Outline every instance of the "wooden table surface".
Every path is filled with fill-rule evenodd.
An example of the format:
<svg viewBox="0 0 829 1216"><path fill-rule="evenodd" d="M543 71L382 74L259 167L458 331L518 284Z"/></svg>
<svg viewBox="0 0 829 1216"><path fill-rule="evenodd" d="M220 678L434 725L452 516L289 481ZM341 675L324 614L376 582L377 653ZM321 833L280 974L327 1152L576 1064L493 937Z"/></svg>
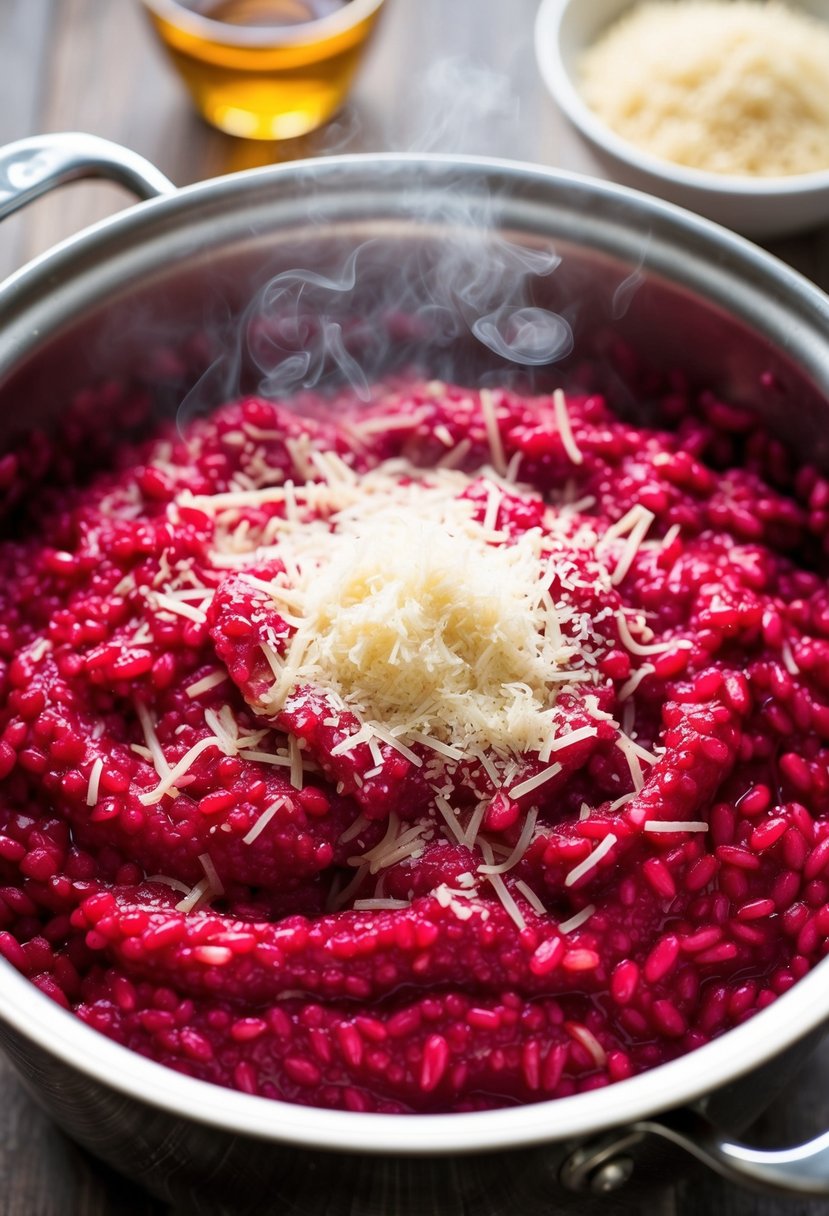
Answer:
<svg viewBox="0 0 829 1216"><path fill-rule="evenodd" d="M537 0L391 0L348 108L323 132L283 145L249 144L212 131L194 115L184 91L155 46L137 0L0 0L0 144L42 131L81 130L112 138L145 155L179 185L277 160L341 151L430 150L504 156L585 171L598 171L545 94L533 61L532 32ZM0 1060L0 1215L14 1216L175 1216L168 1208L112 1174L65 1139L31 1101L8 1066ZM689 1166L688 1175L650 1197L625 1192L594 1204L573 1203L572 1212L600 1211L616 1216L701 1216L710 1212L727 1216L815 1216L828 1208L819 1202L774 1200L750 1194ZM0 227L0 278L42 250L129 201L117 187L87 182L40 201ZM827 1047L750 1132L756 1143L778 1145L814 1135L829 1124L829 1051ZM825 287L829 286L829 229L773 246L774 251Z"/></svg>

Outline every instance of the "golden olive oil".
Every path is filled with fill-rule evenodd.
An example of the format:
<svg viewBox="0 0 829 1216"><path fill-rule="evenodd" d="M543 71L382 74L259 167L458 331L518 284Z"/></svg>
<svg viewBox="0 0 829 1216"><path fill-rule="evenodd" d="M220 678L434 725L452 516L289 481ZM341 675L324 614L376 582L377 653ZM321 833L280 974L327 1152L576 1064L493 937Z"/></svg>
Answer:
<svg viewBox="0 0 829 1216"><path fill-rule="evenodd" d="M364 48L376 22L383 0L218 0L186 5L148 0L146 7L156 31L191 94L197 108L209 123L231 134L251 139L275 140L302 136L328 120L344 102Z"/></svg>

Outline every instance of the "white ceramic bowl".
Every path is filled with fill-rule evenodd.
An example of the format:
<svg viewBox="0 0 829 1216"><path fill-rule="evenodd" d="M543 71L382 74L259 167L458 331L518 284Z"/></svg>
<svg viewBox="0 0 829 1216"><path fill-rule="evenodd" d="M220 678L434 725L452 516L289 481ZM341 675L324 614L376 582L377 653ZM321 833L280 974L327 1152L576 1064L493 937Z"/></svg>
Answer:
<svg viewBox="0 0 829 1216"><path fill-rule="evenodd" d="M674 202L746 235L768 237L785 235L829 222L829 170L785 177L761 178L715 174L674 164L645 152L613 132L583 100L578 87L578 64L582 54L609 24L634 5L636 0L542 0L535 25L536 56L542 77L554 100L615 179ZM829 21L828 0L788 0L813 16Z"/></svg>

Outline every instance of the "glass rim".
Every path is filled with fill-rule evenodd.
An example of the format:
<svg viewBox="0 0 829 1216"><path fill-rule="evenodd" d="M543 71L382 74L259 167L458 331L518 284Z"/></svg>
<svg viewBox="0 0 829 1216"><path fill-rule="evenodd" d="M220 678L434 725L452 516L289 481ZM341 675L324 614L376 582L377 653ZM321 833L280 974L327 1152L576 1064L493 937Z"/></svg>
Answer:
<svg viewBox="0 0 829 1216"><path fill-rule="evenodd" d="M180 0L140 0L144 7L152 14L211 43L247 47L272 47L307 42L310 38L317 39L347 31L363 20L373 15L383 4L385 0L350 0L340 9L325 16L283 27L258 25L242 26L212 18L194 10Z"/></svg>

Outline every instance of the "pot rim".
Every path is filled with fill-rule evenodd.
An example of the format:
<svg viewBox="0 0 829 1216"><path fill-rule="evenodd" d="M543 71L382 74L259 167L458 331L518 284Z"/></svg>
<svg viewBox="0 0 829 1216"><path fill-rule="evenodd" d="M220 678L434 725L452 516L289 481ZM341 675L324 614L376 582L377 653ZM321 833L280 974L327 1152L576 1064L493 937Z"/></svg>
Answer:
<svg viewBox="0 0 829 1216"><path fill-rule="evenodd" d="M477 176L516 186L543 183L602 199L610 212L616 204L623 210L635 208L656 225L663 225L673 237L683 232L688 240L701 242L725 264L736 260L749 279L759 274L781 289L796 290L829 321L829 297L813 281L739 233L682 206L635 188L568 170L504 158L446 153L405 153L385 152L336 154L268 165L205 179L135 203L80 230L35 257L0 281L0 307L7 293L26 280L35 283L43 273L42 288L53 290L62 273L73 269L70 258L81 255L112 237L115 244L131 229L148 230L206 200L228 201L260 186L296 178L309 186L328 177L335 179L367 168L385 170L393 181L395 173L412 178L405 185L428 185L430 174L460 173L472 181Z"/></svg>
<svg viewBox="0 0 829 1216"><path fill-rule="evenodd" d="M327 1110L244 1094L188 1077L117 1044L57 1005L3 960L0 969L0 1019L35 1046L109 1088L177 1116L239 1134L312 1148L368 1154L441 1155L523 1147L583 1136L697 1100L760 1065L817 1028L829 1015L829 958L773 1004L719 1038L671 1062L601 1090L492 1111L437 1115L384 1115ZM0 320L11 320L9 306L19 305L18 293L37 302L100 245L112 252L127 233L136 239L200 201L231 201L254 183L289 182L308 174L336 174L387 165L402 172L484 174L517 187L523 182L571 188L615 206L634 207L675 239L702 242L709 254L738 267L744 283L798 299L812 321L829 318L829 300L812 283L745 239L679 207L626 188L543 167L489 158L442 155L357 154L266 167L194 184L173 194L145 202L98 223L54 247L0 284ZM29 332L28 345L12 351L12 366L36 341Z"/></svg>
<svg viewBox="0 0 829 1216"><path fill-rule="evenodd" d="M562 1098L488 1111L447 1114L381 1114L331 1110L245 1094L184 1075L114 1042L51 1000L3 959L0 963L0 1019L45 1052L108 1088L179 1117L237 1134L313 1149L369 1155L438 1156L523 1148L590 1135L694 1102L762 1065L821 1025L829 1013L829 959L824 960L782 997L738 1027L668 1063L601 1089Z"/></svg>

